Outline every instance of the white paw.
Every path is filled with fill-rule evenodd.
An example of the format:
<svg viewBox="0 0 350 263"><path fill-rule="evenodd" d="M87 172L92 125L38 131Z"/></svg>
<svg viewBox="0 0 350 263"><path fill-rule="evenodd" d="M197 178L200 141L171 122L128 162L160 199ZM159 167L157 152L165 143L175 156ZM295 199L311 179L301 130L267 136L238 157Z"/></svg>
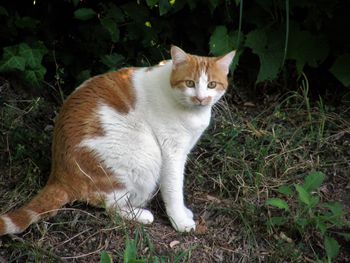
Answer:
<svg viewBox="0 0 350 263"><path fill-rule="evenodd" d="M186 216L192 219L193 219L193 215L194 216L192 211L186 207L185 206L185 210Z"/></svg>
<svg viewBox="0 0 350 263"><path fill-rule="evenodd" d="M172 224L172 225L175 229L176 230L180 232L189 232L193 230L194 231L196 227L195 221L191 218L188 217L178 218L171 217L170 220Z"/></svg>
<svg viewBox="0 0 350 263"><path fill-rule="evenodd" d="M144 209L137 209L139 210L136 216L135 220L143 224L150 224L154 221L154 217L152 213L148 210Z"/></svg>
<svg viewBox="0 0 350 263"><path fill-rule="evenodd" d="M128 220L133 220L143 224L150 224L154 221L154 217L152 213L148 210L140 208L133 208L135 209L122 210L120 211L120 215L124 218Z"/></svg>

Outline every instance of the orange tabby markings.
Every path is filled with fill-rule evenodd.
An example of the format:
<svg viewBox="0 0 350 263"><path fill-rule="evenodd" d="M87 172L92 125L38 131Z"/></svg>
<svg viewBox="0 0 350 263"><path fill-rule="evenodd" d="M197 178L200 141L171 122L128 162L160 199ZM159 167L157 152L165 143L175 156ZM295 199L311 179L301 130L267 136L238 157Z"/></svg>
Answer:
<svg viewBox="0 0 350 263"><path fill-rule="evenodd" d="M125 115L134 107L135 101L135 95L132 86L132 78L133 69L123 69L116 72L111 72L91 79L70 95L61 110L55 126L53 143L52 170L47 186L28 204L21 208L12 212L5 214L20 231L12 231L15 232L20 232L24 230L32 223L44 217L55 215L60 207L70 202L77 200L85 201L95 205L101 205L102 201L102 195L107 194L116 189L124 187L121 184L112 179L111 173L93 153L86 149L75 148L84 138L99 136L103 136L103 131L101 128L96 111L98 103L104 103L114 108ZM9 233L4 220L0 217L0 235ZM86 175L91 175L94 180L86 180ZM65 188L61 187L63 184Z"/></svg>
<svg viewBox="0 0 350 263"><path fill-rule="evenodd" d="M3 218L2 220L0 216L0 235L6 233L5 229L6 225L5 227L5 221L4 223Z"/></svg>
<svg viewBox="0 0 350 263"><path fill-rule="evenodd" d="M196 227L191 210L186 207L183 198L183 172L187 155L209 124L212 106L220 99L227 87L227 74L234 52L218 58L201 57L188 54L176 47L172 47L171 52L172 60L165 61L164 65L147 68L127 68L94 77L86 81L69 96L62 107L56 122L53 136L51 173L46 186L29 203L14 211L0 216L0 235L23 232L30 224L44 217L55 215L61 207L70 202L81 201L98 206L105 206L108 210L112 209L125 219L131 219L146 224L153 223L154 215L143 207L152 196L159 184L168 215L174 228L179 231L191 231Z"/></svg>

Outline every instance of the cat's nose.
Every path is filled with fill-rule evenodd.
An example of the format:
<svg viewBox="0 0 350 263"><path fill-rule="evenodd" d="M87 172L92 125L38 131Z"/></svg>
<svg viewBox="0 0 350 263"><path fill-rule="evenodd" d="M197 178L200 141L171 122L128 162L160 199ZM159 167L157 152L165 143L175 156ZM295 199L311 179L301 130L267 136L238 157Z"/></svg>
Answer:
<svg viewBox="0 0 350 263"><path fill-rule="evenodd" d="M196 104L202 105L206 105L210 102L211 98L212 97L210 97L195 96L191 98L192 102Z"/></svg>
<svg viewBox="0 0 350 263"><path fill-rule="evenodd" d="M206 99L205 97L201 97L195 96L195 100L199 102L200 103Z"/></svg>

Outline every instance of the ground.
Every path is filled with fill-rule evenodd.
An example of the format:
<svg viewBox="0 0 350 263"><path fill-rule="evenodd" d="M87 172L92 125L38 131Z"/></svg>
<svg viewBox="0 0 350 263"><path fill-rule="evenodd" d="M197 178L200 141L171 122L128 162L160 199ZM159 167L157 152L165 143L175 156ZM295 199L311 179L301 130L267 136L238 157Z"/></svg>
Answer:
<svg viewBox="0 0 350 263"><path fill-rule="evenodd" d="M186 168L186 202L193 210L198 224L195 233L183 234L175 232L166 217L161 199L158 195L149 205L155 216L155 221L150 227L124 221L106 214L105 210L78 203L67 205L56 216L33 225L22 234L0 237L0 262L99 262L104 250L117 262L128 262L134 253L139 262L317 262L327 262L327 254L331 259L337 248L324 241L328 237L340 244L339 254L331 262L350 262L349 242L350 190L350 108L343 105L327 105L322 99L310 101L307 92L302 86L299 91L265 96L254 102L233 90L214 108L212 124L191 155ZM50 143L54 118L59 108L56 98L29 95L2 79L0 105L1 122L0 159L0 212L7 212L29 200L45 183L49 172L50 156ZM325 174L325 179L307 195L318 200L317 205L307 207L295 185L305 186L306 177L313 173L320 178ZM271 197L286 201L288 210L266 204ZM288 188L291 193L284 195L282 189Z"/></svg>

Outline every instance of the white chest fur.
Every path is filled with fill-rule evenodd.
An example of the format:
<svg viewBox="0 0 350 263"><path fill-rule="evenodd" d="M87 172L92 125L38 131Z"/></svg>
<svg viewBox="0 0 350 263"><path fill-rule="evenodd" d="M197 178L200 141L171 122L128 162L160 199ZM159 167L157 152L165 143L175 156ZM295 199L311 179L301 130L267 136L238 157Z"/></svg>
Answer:
<svg viewBox="0 0 350 263"><path fill-rule="evenodd" d="M178 217L177 222L184 220L183 227L193 228L194 221L187 216L193 214L184 206L182 190L184 165L188 154L200 136L209 124L211 112L210 107L186 108L175 101L170 91L171 87L169 81L171 66L168 64L162 67L149 71L141 69L136 70L133 80L136 97L135 108L127 114L123 114L101 102L98 110L100 122L104 132L103 136L84 139L80 146L89 148L95 152L106 167L114 172L114 179L123 184L125 188L121 193L120 190L106 196L106 202L109 207L115 202L115 196L118 196L117 206L125 206L130 205L136 208L142 206L149 200L156 188L157 184L161 183L163 198L166 204L171 202L172 206L167 205L167 212L170 217Z"/></svg>
<svg viewBox="0 0 350 263"><path fill-rule="evenodd" d="M186 108L178 103L171 92L170 82L171 62L164 65L151 71L145 71L141 70L135 74L134 81L138 99L138 103L136 107L136 111L142 112L143 117L150 126L162 146L172 146L165 142L172 141L173 147L185 147L188 153L203 132L209 124L211 115L211 107Z"/></svg>

